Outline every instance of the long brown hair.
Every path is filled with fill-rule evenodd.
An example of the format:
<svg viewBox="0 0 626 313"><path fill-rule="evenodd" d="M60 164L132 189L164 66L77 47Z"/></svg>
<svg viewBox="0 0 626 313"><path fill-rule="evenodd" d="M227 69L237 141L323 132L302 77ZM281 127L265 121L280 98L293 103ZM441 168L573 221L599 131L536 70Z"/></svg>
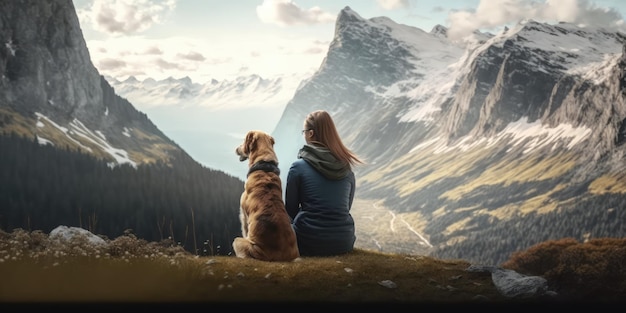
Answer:
<svg viewBox="0 0 626 313"><path fill-rule="evenodd" d="M314 131L314 136L315 140L312 140L312 143L324 146L329 149L332 154L339 160L352 165L361 164L364 162L358 158L359 157L344 145L338 133L333 120L329 113L323 110L317 110L308 114L305 120L305 129Z"/></svg>

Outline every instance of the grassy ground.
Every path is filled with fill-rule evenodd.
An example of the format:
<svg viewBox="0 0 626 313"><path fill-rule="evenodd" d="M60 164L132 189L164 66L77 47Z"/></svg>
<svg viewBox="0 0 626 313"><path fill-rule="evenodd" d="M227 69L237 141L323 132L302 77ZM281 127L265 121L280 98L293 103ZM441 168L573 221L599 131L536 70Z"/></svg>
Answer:
<svg viewBox="0 0 626 313"><path fill-rule="evenodd" d="M470 265L462 261L444 261L427 257L385 254L363 250L357 250L344 256L321 258L302 258L292 262L268 262L225 256L205 257L183 256L156 258L122 258L110 259L87 257L70 257L49 266L33 260L5 261L0 265L0 300L7 302L212 302L220 303L265 302L439 302L452 303L456 302L501 301L507 300L497 292L488 273L473 273L464 271Z"/></svg>
<svg viewBox="0 0 626 313"><path fill-rule="evenodd" d="M67 240L52 238L39 231L26 231L18 229L9 234L0 230L0 307L4 313L15 304L20 311L26 306L43 306L42 309L76 307L84 313L86 304L100 309L110 305L123 305L111 309L145 310L144 305L151 304L160 309L173 305L203 305L207 308L266 305L270 307L296 305L299 309L330 305L334 308L353 309L358 305L364 309L379 308L388 311L391 305L432 306L439 308L452 305L467 309L467 305L520 307L525 304L540 304L543 309L549 304L565 305L558 298L514 299L501 295L493 283L490 273L465 271L471 265L465 260L443 260L421 255L384 253L365 249L356 249L349 254L331 257L303 257L291 262L267 262L230 256L199 256L189 253L171 241L147 242L129 233L99 245L91 243L85 238L78 237ZM510 266L524 268L545 267L549 262L570 255L592 255L594 260L607 260L609 265L618 262L608 257L622 250L622 240L607 240L605 245L594 242L584 244L548 242L514 258ZM563 276L553 270L552 278L561 279L563 288L572 287L581 295L600 295L613 301L624 301L623 285L612 281L621 278L622 268L613 266L603 267L597 261L591 265L583 262L578 268L597 268L599 273L584 271ZM555 245L575 252L555 255ZM603 248L606 254L599 254L598 247ZM601 288L605 281L610 288ZM584 297L580 300L594 301Z"/></svg>

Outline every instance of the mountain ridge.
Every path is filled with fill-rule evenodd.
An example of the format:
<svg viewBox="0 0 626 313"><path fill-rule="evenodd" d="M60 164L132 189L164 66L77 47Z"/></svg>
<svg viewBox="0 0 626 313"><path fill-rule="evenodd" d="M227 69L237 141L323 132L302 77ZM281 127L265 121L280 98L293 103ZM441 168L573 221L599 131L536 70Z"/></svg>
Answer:
<svg viewBox="0 0 626 313"><path fill-rule="evenodd" d="M565 24L552 25L526 20L496 35L476 33L465 43L444 38L445 28L438 27L429 33L417 30L413 33L401 32L387 19L364 19L347 8L338 15L335 37L319 71L300 88L288 104L273 134L282 145L278 151L279 159L288 166L302 142L297 130L308 112L323 108L331 113L346 144L368 163L355 169L357 176L357 197L380 201L394 213L411 215L412 226L433 244L433 250L414 247L415 252L496 264L513 252L545 240L570 236L582 240L592 237L623 237L626 233L610 218L612 214L624 215L623 163L624 147L616 144L626 114L622 89L623 69L619 64L625 39L623 34ZM535 223L556 226L528 233ZM593 206L592 211L581 214L584 206Z"/></svg>

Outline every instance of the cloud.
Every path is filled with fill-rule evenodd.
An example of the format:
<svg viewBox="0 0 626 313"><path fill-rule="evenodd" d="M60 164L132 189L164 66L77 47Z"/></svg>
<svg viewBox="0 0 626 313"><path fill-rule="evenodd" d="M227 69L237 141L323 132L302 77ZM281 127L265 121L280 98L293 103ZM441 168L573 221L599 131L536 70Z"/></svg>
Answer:
<svg viewBox="0 0 626 313"><path fill-rule="evenodd" d="M245 67L240 67L238 71L238 74L241 75L247 75L251 74L249 72L250 69L249 68L244 66Z"/></svg>
<svg viewBox="0 0 626 313"><path fill-rule="evenodd" d="M179 64L173 62L169 62L161 58L159 58L154 62L159 68L167 70L177 69L181 68L179 66Z"/></svg>
<svg viewBox="0 0 626 313"><path fill-rule="evenodd" d="M448 36L453 39L459 39L478 29L497 29L503 26L515 24L524 19L530 19L538 21L551 23L560 22L566 22L589 26L594 26L608 28L618 28L623 29L624 23L622 16L616 9L598 7L586 0L548 0L540 2L533 0L509 0L497 1L481 0L475 11L463 10L449 13L447 21L449 27Z"/></svg>
<svg viewBox="0 0 626 313"><path fill-rule="evenodd" d="M264 0L263 3L256 8L258 18L264 23L272 24L276 24L280 26L287 26L305 24L303 25L326 23L332 23L336 20L336 15L324 11L318 7L313 7L307 10L304 10L299 7L291 0Z"/></svg>
<svg viewBox="0 0 626 313"><path fill-rule="evenodd" d="M385 10L391 10L407 8L409 7L409 1L407 0L377 0L378 5Z"/></svg>
<svg viewBox="0 0 626 313"><path fill-rule="evenodd" d="M309 44L307 44L305 48L302 52L304 54L321 55L325 54L328 50L330 43L329 41L314 40Z"/></svg>
<svg viewBox="0 0 626 313"><path fill-rule="evenodd" d="M304 50L308 47L328 48L329 42L323 43L307 36L293 37L284 37L272 35L260 36L252 35L239 37L235 46L231 40L227 41L217 40L213 41L199 40L189 37L152 38L140 35L114 37L87 41L91 58L101 74L121 79L131 75L139 79L151 78L159 80L168 77L180 77L189 76L195 82L205 82L214 79L220 80L233 79L242 74L257 74L263 77L274 77L297 73L313 73L324 57L324 52L317 53L313 50ZM108 60L102 64L100 60Z"/></svg>
<svg viewBox="0 0 626 313"><path fill-rule="evenodd" d="M327 50L327 49L322 48L318 47L311 47L304 50L303 53L308 54L322 54L328 51Z"/></svg>
<svg viewBox="0 0 626 313"><path fill-rule="evenodd" d="M232 63L233 59L229 57L215 57L210 59L203 63L210 65L214 65L227 64Z"/></svg>
<svg viewBox="0 0 626 313"><path fill-rule="evenodd" d="M98 68L99 68L103 70L111 70L123 68L127 65L126 62L116 59L108 58L104 58L106 59L101 59L98 63Z"/></svg>
<svg viewBox="0 0 626 313"><path fill-rule="evenodd" d="M157 23L161 22L164 16L168 14L175 9L176 4L176 0L162 0L158 1L144 0L95 0L89 8L79 11L78 14L82 21L86 21L91 24L94 30L114 35L130 34L142 32L148 29Z"/></svg>
<svg viewBox="0 0 626 313"><path fill-rule="evenodd" d="M162 55L163 53L163 52L159 47L155 46L149 46L151 47L147 47L144 51L143 54L150 55Z"/></svg>
<svg viewBox="0 0 626 313"><path fill-rule="evenodd" d="M177 56L183 59L194 61L203 61L206 59L201 53L195 52L190 52L188 53L178 53Z"/></svg>
<svg viewBox="0 0 626 313"><path fill-rule="evenodd" d="M444 8L440 6L437 6L432 8L432 12L437 13L445 12L445 9Z"/></svg>

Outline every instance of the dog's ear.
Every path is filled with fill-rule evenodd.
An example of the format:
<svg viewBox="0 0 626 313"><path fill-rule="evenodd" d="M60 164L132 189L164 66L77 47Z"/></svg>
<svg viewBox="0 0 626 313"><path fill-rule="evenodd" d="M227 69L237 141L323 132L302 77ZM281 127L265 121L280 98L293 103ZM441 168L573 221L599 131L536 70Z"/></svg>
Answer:
<svg viewBox="0 0 626 313"><path fill-rule="evenodd" d="M275 143L275 142L274 138L270 136L270 142L273 147Z"/></svg>
<svg viewBox="0 0 626 313"><path fill-rule="evenodd" d="M247 135L246 137L245 144L245 150L247 151L243 151L247 154L251 154L250 153L254 148L256 145L256 139L257 139L254 132L250 131Z"/></svg>

